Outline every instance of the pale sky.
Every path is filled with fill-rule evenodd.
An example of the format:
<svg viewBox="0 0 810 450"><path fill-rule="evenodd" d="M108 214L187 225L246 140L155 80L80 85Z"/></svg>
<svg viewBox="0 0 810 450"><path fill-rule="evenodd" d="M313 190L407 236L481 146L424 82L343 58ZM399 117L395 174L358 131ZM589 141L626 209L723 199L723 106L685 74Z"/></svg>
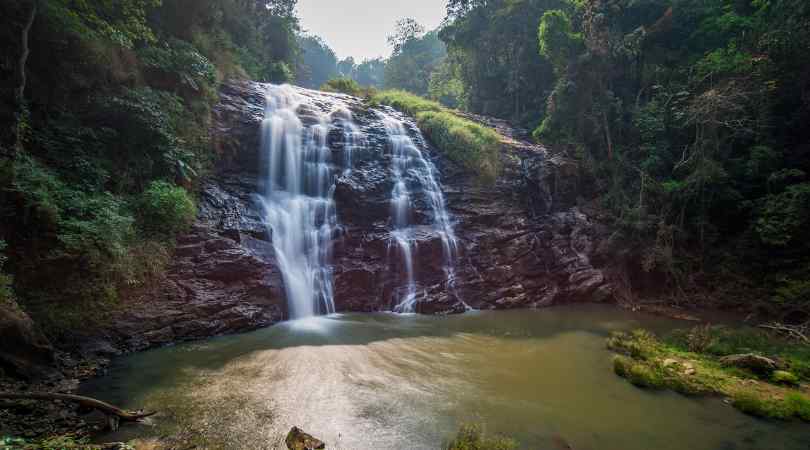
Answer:
<svg viewBox="0 0 810 450"><path fill-rule="evenodd" d="M358 63L364 59L390 55L391 50L386 41L387 36L393 32L397 20L407 17L414 18L428 30L438 27L445 15L446 0L439 0L298 0L298 11L302 29L310 33L322 37L341 59L352 55Z"/></svg>

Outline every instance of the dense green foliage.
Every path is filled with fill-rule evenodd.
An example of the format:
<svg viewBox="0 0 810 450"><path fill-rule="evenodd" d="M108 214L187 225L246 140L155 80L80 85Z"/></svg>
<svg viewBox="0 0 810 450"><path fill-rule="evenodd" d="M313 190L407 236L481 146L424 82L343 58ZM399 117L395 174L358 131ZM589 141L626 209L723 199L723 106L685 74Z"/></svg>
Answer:
<svg viewBox="0 0 810 450"><path fill-rule="evenodd" d="M30 9L34 2L2 3L1 9L14 31L25 30L27 11L35 13L27 39L10 40L2 50L4 64L13 64L23 53L23 40L31 50L25 62L26 83L15 114L2 114L2 129L16 131L15 140L3 138L0 203L6 217L0 229L11 274L0 276L0 294L4 299L13 296L51 335L59 337L66 329L101 317L121 295L145 285L166 263L175 236L187 229L197 214L193 199L197 179L209 169L213 156L207 132L219 82L226 77L247 77L270 81L289 81L297 57L295 0L152 0L98 1L39 0L36 10Z"/></svg>
<svg viewBox="0 0 810 450"><path fill-rule="evenodd" d="M405 90L418 95L428 96L432 74L436 71L446 58L446 47L439 39L437 30L424 34L420 26L416 26L415 22L404 21L400 22L398 32L389 39L394 46L394 51L392 55L387 61L385 68L385 89L392 89Z"/></svg>
<svg viewBox="0 0 810 450"><path fill-rule="evenodd" d="M420 130L448 157L476 176L482 183L494 183L500 169L499 152L501 137L491 129L461 117L436 102L425 99L404 91L391 90L378 93L371 98L372 103L388 105L415 117Z"/></svg>
<svg viewBox="0 0 810 450"><path fill-rule="evenodd" d="M312 89L316 89L331 79L335 78L338 74L338 59L333 50L319 37L315 36L304 35L299 38L300 58L296 72L296 84L300 86Z"/></svg>

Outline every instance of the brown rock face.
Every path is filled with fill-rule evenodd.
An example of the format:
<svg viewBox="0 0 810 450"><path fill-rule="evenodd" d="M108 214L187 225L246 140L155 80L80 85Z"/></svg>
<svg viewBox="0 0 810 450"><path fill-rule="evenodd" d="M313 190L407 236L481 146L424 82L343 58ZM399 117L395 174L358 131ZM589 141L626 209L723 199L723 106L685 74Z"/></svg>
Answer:
<svg viewBox="0 0 810 450"><path fill-rule="evenodd" d="M513 129L504 121L472 115L467 117L495 128L503 135L503 173L494 186L482 186L424 141L412 121L388 108L378 109L403 120L413 140L423 148L439 171L448 210L452 215L459 248L453 276L448 282L441 239L430 225L432 214L424 193L414 190L411 223L415 224L414 276L417 281L417 312L432 314L462 312L467 308L496 309L546 306L568 301L612 301L613 289L604 272L591 261L607 230L574 206L581 190L577 183L577 164L528 141L525 131ZM334 195L342 231L335 239L333 251L334 296L338 311L390 311L403 288L404 269L398 248L392 244L391 223L392 162L385 127L379 115L358 100L348 100L357 128L364 135L365 147L353 150L353 170L337 179ZM223 171L232 175L216 178L205 191L206 206L202 214L208 224L227 236L246 234L266 244L268 238L249 196L259 189L255 180L259 165L258 136L264 105L260 86L252 83L226 85L216 114L215 141L220 142L227 159ZM336 161L343 161L344 136L337 121L327 140ZM230 258L207 262L212 267L218 264L221 277L230 273ZM299 114L306 123L309 112L302 110ZM330 104L315 105L329 112ZM199 249L192 247L182 251L194 253Z"/></svg>
<svg viewBox="0 0 810 450"><path fill-rule="evenodd" d="M524 139L525 134L501 121L475 116L468 117L494 127L504 136L502 161L505 170L494 186L482 186L425 142L411 120L389 109L370 109L360 101L346 98L366 145L352 153L353 169L337 179L334 193L341 230L335 238L332 253L335 303L339 311L390 311L402 295L404 272L402 257L391 236L392 161L384 124L377 111L403 119L408 132L436 166L448 209L452 216L458 247L452 276L448 276L442 240L431 225L432 215L426 194L414 189L410 219L416 244L413 259L417 289L417 312L429 314L463 313L467 308L494 309L537 307L576 301L611 301L614 289L604 273L592 260L607 231L574 206L579 191L576 165L564 158L549 156L547 150ZM263 188L259 182L262 163L258 140L265 104L262 85L239 82L225 85L214 113L213 139L221 159L216 172L203 186L198 220L193 230L180 240L165 280L150 294L135 302L116 318L106 337L119 349L142 349L172 342L254 329L285 319L287 311L282 278L256 196ZM327 139L335 162L344 160L346 145L337 118ZM114 353L114 349L97 341L86 345L89 353ZM314 106L329 112L333 105L322 99ZM299 111L306 124L312 112ZM405 181L417 185L413 177Z"/></svg>
<svg viewBox="0 0 810 450"><path fill-rule="evenodd" d="M55 355L54 350L47 338L38 331L29 316L12 303L1 303L0 308L0 359L0 368L9 375L19 378L31 380L58 375L55 369Z"/></svg>

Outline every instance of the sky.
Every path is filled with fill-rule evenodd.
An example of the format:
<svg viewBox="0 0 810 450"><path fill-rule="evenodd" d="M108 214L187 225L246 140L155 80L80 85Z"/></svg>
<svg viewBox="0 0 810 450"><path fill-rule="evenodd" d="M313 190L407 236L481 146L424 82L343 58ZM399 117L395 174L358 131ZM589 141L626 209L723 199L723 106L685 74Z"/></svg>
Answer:
<svg viewBox="0 0 810 450"><path fill-rule="evenodd" d="M397 20L408 17L414 18L428 30L438 27L445 15L445 0L298 0L298 14L301 20L301 26L306 32L322 37L341 59L352 55L358 62L364 59L368 59L380 56L387 57L392 52L386 41L387 36L393 33Z"/></svg>

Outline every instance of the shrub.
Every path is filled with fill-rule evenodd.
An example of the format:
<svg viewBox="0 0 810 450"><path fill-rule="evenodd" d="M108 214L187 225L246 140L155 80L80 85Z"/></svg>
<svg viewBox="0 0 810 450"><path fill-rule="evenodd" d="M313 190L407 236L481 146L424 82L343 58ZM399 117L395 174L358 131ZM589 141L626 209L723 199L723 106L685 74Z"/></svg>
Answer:
<svg viewBox="0 0 810 450"><path fill-rule="evenodd" d="M775 370L771 375L771 381L777 384L785 384L795 386L799 384L799 380L797 376L790 372L779 370Z"/></svg>
<svg viewBox="0 0 810 450"><path fill-rule="evenodd" d="M141 59L144 66L157 74L171 78L169 88L187 88L197 92L210 92L216 83L216 67L190 43L174 38L159 46L147 47L140 52ZM158 85L164 84L158 81Z"/></svg>
<svg viewBox="0 0 810 450"><path fill-rule="evenodd" d="M138 212L141 228L147 235L164 239L171 239L177 234L184 232L190 227L196 217L196 206L186 190L164 181L156 181L151 183L141 197L138 203Z"/></svg>
<svg viewBox="0 0 810 450"><path fill-rule="evenodd" d="M329 92L337 92L355 96L362 96L362 88L355 80L345 77L329 79L326 83L321 86L321 90Z"/></svg>
<svg viewBox="0 0 810 450"><path fill-rule="evenodd" d="M449 450L513 450L518 447L518 443L513 439L502 436L497 436L491 437L484 434L480 426L476 425L463 425L457 435L446 448Z"/></svg>
<svg viewBox="0 0 810 450"><path fill-rule="evenodd" d="M417 120L420 128L436 146L444 152L448 158L458 163L471 172L476 174L480 180L486 183L494 183L500 171L499 153L501 144L500 137L495 131L467 120L462 119L450 112L434 112L428 111L417 114Z"/></svg>
<svg viewBox="0 0 810 450"><path fill-rule="evenodd" d="M783 247L798 239L810 220L810 183L802 183L788 187L785 192L775 195L768 196L763 207L759 213L759 217L756 223L756 230L763 243L777 247Z"/></svg>
<svg viewBox="0 0 810 450"><path fill-rule="evenodd" d="M378 93L371 98L372 104L381 104L390 106L407 114L415 117L418 113L431 111L434 112L441 112L446 110L441 104L423 98L405 91L397 90L387 90Z"/></svg>

